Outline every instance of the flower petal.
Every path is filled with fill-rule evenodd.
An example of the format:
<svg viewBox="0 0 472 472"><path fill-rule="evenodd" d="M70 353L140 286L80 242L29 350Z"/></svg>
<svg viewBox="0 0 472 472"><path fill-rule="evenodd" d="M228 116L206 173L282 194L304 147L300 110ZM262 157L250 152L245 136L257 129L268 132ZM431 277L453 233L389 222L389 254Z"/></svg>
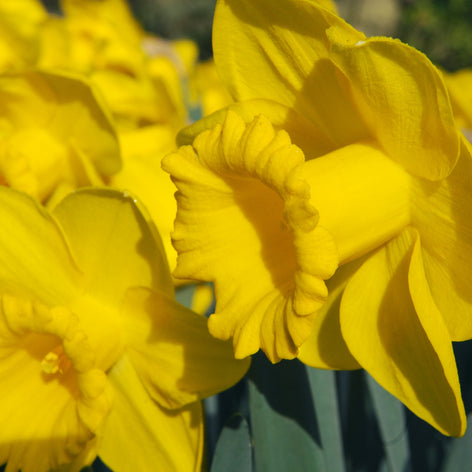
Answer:
<svg viewBox="0 0 472 472"><path fill-rule="evenodd" d="M203 423L200 403L196 403L185 409L170 411L163 408L150 398L129 359L125 356L109 371L109 380L114 389L114 405L104 425L99 446L99 456L114 472L125 472L158 470L179 471L199 471L201 466L203 438Z"/></svg>
<svg viewBox="0 0 472 472"><path fill-rule="evenodd" d="M414 229L405 229L401 234L369 258L350 280L345 290L341 304L340 321L342 334L351 353L362 366L387 390L400 400L417 415L446 435L460 436L465 432L466 420L451 341L447 328L431 296L424 272L419 237Z"/></svg>
<svg viewBox="0 0 472 472"><path fill-rule="evenodd" d="M327 32L332 46L331 58L344 73L351 85L353 98L363 119L380 144L393 160L398 162L413 174L431 180L438 180L447 176L453 169L459 154L459 138L446 88L441 75L425 55L405 44L389 38L373 38L366 41L360 41L354 45L346 44L344 36L334 29Z"/></svg>
<svg viewBox="0 0 472 472"><path fill-rule="evenodd" d="M455 169L448 178L440 182L417 181L415 192L415 204L412 210L412 221L421 234L425 272L435 301L449 330L452 340L457 341L472 339L472 279L469 274L472 263L472 182L470 177L472 173L472 147L464 137L462 144L462 154Z"/></svg>
<svg viewBox="0 0 472 472"><path fill-rule="evenodd" d="M335 274L326 283L328 290L328 297L325 303L316 313L314 327L310 336L300 347L299 353L297 357L304 363L315 368L330 369L339 369L348 370L362 368L350 352L342 336L340 327L339 312L342 295L345 288L350 279L355 273L365 259L366 258L362 258L339 267Z"/></svg>
<svg viewBox="0 0 472 472"><path fill-rule="evenodd" d="M164 155L175 149L175 134L171 127L165 126L149 126L121 134L120 139L123 156L123 169L111 178L110 185L116 188L129 191L136 195L148 210L161 236L171 270L175 268L177 255L175 250L172 246L170 234L173 229L173 224L177 210L174 195L176 189L168 174L161 169L161 160Z"/></svg>
<svg viewBox="0 0 472 472"><path fill-rule="evenodd" d="M273 100L294 110L314 123L328 136L340 145L344 145L367 138L368 132L363 124L350 95L349 85L345 78L329 59L329 44L326 34L327 28L335 28L346 43L353 44L365 39L364 35L353 28L333 13L311 1L303 0L278 0L276 7L271 0L254 1L248 0L225 0L217 3L213 31L213 47L216 66L224 83L236 101L259 98Z"/></svg>
<svg viewBox="0 0 472 472"><path fill-rule="evenodd" d="M56 304L65 303L76 296L81 275L71 255L68 245L58 224L36 201L24 194L5 187L0 186L0 218L4 230L0 231L0 283L3 292L39 300L47 304Z"/></svg>
<svg viewBox="0 0 472 472"><path fill-rule="evenodd" d="M228 388L237 382L245 373L249 367L250 359L234 360L231 344L212 338L208 331L206 318L191 311L163 293L142 288L135 288L128 291L123 309L125 332L128 337L128 355L150 395L166 408L177 408Z"/></svg>
<svg viewBox="0 0 472 472"><path fill-rule="evenodd" d="M55 208L53 213L63 228L79 266L84 273L84 290L90 295L95 296L112 306L120 306L127 287L141 285L155 288L173 294L173 287L165 255L158 233L147 222L151 219L145 217L139 203L128 194L108 189L87 189L78 191L68 196Z"/></svg>

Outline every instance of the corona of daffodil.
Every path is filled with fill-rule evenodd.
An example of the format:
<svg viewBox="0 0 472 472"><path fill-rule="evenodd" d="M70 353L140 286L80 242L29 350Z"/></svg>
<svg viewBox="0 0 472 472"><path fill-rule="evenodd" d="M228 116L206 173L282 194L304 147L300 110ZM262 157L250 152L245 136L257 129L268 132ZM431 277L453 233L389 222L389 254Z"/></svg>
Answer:
<svg viewBox="0 0 472 472"><path fill-rule="evenodd" d="M231 346L208 335L205 319L176 303L173 297L173 287L159 237L133 197L110 190L82 190L68 196L50 214L28 195L0 186L0 216L4 229L0 235L0 378L1 403L0 463L6 463L6 471L39 472L58 470L78 471L98 456L115 471L157 470L168 471L200 470L202 455L202 421L199 399L231 385L243 375L249 364L234 360Z"/></svg>
<svg viewBox="0 0 472 472"><path fill-rule="evenodd" d="M262 348L273 362L297 356L311 366L332 369L365 368L376 380L414 412L446 435L463 435L466 423L452 343L472 338L472 166L469 144L457 128L442 75L423 54L399 41L382 37L368 38L344 22L329 8L311 0L218 0L213 31L215 61L218 71L236 103L185 129L180 136L183 148L165 158L164 165L178 187L178 210L173 237L179 256L175 276L215 282L216 310L209 320L210 333L221 339L233 338L236 358L244 358Z"/></svg>

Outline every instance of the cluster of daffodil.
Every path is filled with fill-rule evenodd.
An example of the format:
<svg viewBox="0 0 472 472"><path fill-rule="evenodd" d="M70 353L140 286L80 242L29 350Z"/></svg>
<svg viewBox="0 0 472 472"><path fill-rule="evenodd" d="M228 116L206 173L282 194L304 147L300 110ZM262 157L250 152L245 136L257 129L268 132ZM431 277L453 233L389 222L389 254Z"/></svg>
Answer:
<svg viewBox="0 0 472 472"><path fill-rule="evenodd" d="M342 20L330 0L217 0L212 43L217 71L226 88L221 87L212 63L197 65L197 49L191 41L166 42L142 31L124 0L60 0L63 16L50 15L38 0L18 0L0 3L0 219L4 229L0 234L0 463L9 471L79 470L98 456L116 472L158 470L201 470L204 430L200 400L235 384L248 370L250 356L261 348L272 362L298 357L304 364L323 369L364 369L411 410L446 435L463 435L467 424L451 341L472 340L472 148L463 129L472 129L472 112L462 101L467 73L444 75L421 53L397 40L381 37L367 38ZM174 301L174 286L179 281L213 281L217 307L208 320ZM190 125L190 113L198 104L205 118Z"/></svg>
<svg viewBox="0 0 472 472"><path fill-rule="evenodd" d="M156 470L201 470L203 443L203 424L200 400L234 384L245 374L250 360L234 360L231 345L209 336L206 319L174 301L174 285L168 265L176 264L169 236L175 211L174 188L169 176L160 169L161 157L174 148L176 131L188 122L187 110L197 85L206 98L204 106L219 108L214 101L227 99L212 84L197 80L196 47L190 42L169 43L143 33L123 0L63 0L63 16L51 16L38 0L25 0L0 3L0 216L3 229L0 233L0 424L0 464L6 464L6 471L41 472L52 470L80 470L98 456L115 471Z"/></svg>
<svg viewBox="0 0 472 472"><path fill-rule="evenodd" d="M323 369L364 369L411 410L446 435L463 436L467 424L451 341L472 339L472 149L461 128L470 128L470 111L460 107L456 91L462 76L445 77L423 54L398 40L382 37L367 38L341 19L330 2L308 0L218 0L213 27L213 44L216 67L235 103L184 129L179 136L182 147L162 160L177 186L178 209L173 240L179 255L175 276L210 281L215 283L216 309L209 319L210 334L222 340L233 339L235 356L242 359L262 349L272 362L298 357L304 364Z"/></svg>

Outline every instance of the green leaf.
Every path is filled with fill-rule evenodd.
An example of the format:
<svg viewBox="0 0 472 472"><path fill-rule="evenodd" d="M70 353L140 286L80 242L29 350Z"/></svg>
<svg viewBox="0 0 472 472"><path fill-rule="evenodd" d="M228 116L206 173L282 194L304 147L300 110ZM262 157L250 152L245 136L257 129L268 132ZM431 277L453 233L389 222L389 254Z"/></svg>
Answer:
<svg viewBox="0 0 472 472"><path fill-rule="evenodd" d="M320 434L325 463L329 465L330 472L345 472L345 467L344 454L338 402L336 385L335 372L306 367L312 396Z"/></svg>
<svg viewBox="0 0 472 472"><path fill-rule="evenodd" d="M229 419L220 436L217 443L210 472L252 472L252 457L251 442L248 425L245 419L241 415L236 414Z"/></svg>
<svg viewBox="0 0 472 472"><path fill-rule="evenodd" d="M178 302L186 307L191 309L192 305L192 302L195 290L195 286L194 284L190 284L177 288L176 290L175 297Z"/></svg>
<svg viewBox="0 0 472 472"><path fill-rule="evenodd" d="M379 385L371 376L366 373L367 383L377 418L387 461L389 472L404 472L409 470L410 457L407 428L404 407L397 399Z"/></svg>
<svg viewBox="0 0 472 472"><path fill-rule="evenodd" d="M463 470L466 465L472 464L472 429L469 427L463 437L452 440L449 452L445 460L442 472L454 472ZM472 423L472 412L467 418L469 426Z"/></svg>
<svg viewBox="0 0 472 472"><path fill-rule="evenodd" d="M291 470L299 472L320 472L325 470L323 453L309 386L306 369L298 360L288 361L283 361L276 365L271 364L263 354L254 355L249 374L249 393L250 415L256 470L260 472L285 472Z"/></svg>

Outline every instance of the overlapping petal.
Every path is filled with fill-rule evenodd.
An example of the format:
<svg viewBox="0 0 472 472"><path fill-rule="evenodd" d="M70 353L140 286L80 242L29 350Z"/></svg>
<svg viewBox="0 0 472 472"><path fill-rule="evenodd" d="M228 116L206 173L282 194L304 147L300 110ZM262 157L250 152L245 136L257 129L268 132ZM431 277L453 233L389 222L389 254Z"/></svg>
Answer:
<svg viewBox="0 0 472 472"><path fill-rule="evenodd" d="M472 185L471 181L472 169L471 146L464 137L462 143L463 151L456 167L448 179L438 182L418 181L415 192L415 203L412 214L414 224L420 230L426 275L434 299L448 328L452 341L463 341L472 338L472 281L469 274L472 266L472 222L471 218L472 198Z"/></svg>
<svg viewBox="0 0 472 472"><path fill-rule="evenodd" d="M353 28L333 13L308 0L299 1L287 0L277 2L276 6L268 0L255 2L226 0L217 3L213 31L213 45L215 60L220 76L236 101L261 98L275 101L296 111L314 123L328 137L343 145L367 137L369 133L351 99L348 81L334 64L329 60L330 44L326 32L330 27L339 30L345 42L352 45L365 39L364 35Z"/></svg>
<svg viewBox="0 0 472 472"><path fill-rule="evenodd" d="M179 471L199 471L203 451L202 432L202 413L200 404L193 404L185 409L170 411L157 404L149 395L128 357L123 357L108 374L115 393L115 405L105 422L100 440L100 457L113 470L128 472L139 470L154 470L158 464L160 470Z"/></svg>
<svg viewBox="0 0 472 472"><path fill-rule="evenodd" d="M411 173L432 180L437 180L447 177L456 164L460 148L458 131L454 119L446 87L439 72L424 54L399 41L388 38L372 38L353 45L345 43L345 36L334 29L327 32L332 45L330 57L348 79L352 89L352 98L363 120L380 144L392 159L398 162Z"/></svg>
<svg viewBox="0 0 472 472"><path fill-rule="evenodd" d="M127 291L123 312L128 348L128 355L140 374L141 379L150 395L163 406L167 408L177 408L211 395L227 388L234 383L234 379L242 377L249 367L249 359L235 361L231 343L221 341L214 338L208 333L206 318L193 312L176 302L166 293L142 288Z"/></svg>
<svg viewBox="0 0 472 472"><path fill-rule="evenodd" d="M170 294L174 293L166 259L160 238L155 229L148 225L148 220L143 215L144 210L131 195L102 189L89 189L71 195L60 203L54 210L54 215L65 232L73 254L84 275L82 281L82 290L89 295L113 305L120 306L127 288L131 286L145 286L161 290Z"/></svg>
<svg viewBox="0 0 472 472"><path fill-rule="evenodd" d="M47 303L55 302L61 304L71 300L77 293L77 286L81 273L70 252L67 242L61 229L53 218L37 203L30 197L22 193L0 186L0 216L4 230L0 232L0 283L2 291ZM55 283L51 284L52 279Z"/></svg>
<svg viewBox="0 0 472 472"><path fill-rule="evenodd" d="M344 292L340 309L340 324L343 337L350 351L359 363L385 388L398 398L416 414L433 425L444 434L459 436L464 435L466 421L452 345L445 323L432 297L425 275L421 252L421 242L415 229L407 228L397 237L373 254L351 278Z"/></svg>

